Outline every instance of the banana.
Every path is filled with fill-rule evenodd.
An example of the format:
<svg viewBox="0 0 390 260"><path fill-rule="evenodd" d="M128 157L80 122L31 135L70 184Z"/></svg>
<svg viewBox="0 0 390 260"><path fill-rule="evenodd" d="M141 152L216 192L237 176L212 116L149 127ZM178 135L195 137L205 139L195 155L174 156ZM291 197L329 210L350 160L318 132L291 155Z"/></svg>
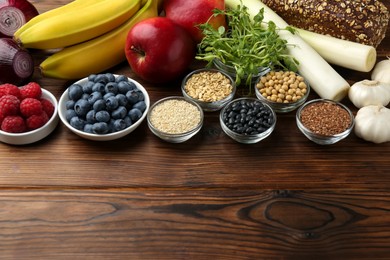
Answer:
<svg viewBox="0 0 390 260"><path fill-rule="evenodd" d="M29 28L36 25L38 23L43 22L47 19L51 17L73 12L78 9L94 4L95 4L100 2L104 0L76 0L69 3L59 7L39 14L31 19L17 30L14 34L15 39L19 38L20 34L25 31Z"/></svg>
<svg viewBox="0 0 390 260"><path fill-rule="evenodd" d="M128 32L134 25L141 21L149 18L158 16L158 4L160 0L147 0L145 4L134 16L125 23L113 30L96 38L90 40L76 45L65 48L53 54L44 60L40 65L40 69L41 73L44 77L48 77L62 79L79 79L95 73L101 72L113 67L126 60L125 51L125 44Z"/></svg>
<svg viewBox="0 0 390 260"><path fill-rule="evenodd" d="M72 11L56 16L50 17L42 21L27 29L15 38L19 45L25 48L46 49L52 49L61 48L80 43L91 39L110 31L124 23L134 15L141 8L141 0L104 0L92 5L81 8L83 9L76 8Z"/></svg>

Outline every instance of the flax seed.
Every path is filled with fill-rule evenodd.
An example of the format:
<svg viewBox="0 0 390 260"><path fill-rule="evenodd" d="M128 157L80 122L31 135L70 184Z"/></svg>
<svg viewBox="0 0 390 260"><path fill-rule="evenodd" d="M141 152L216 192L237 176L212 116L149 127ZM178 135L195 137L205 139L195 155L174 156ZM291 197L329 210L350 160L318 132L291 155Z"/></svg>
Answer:
<svg viewBox="0 0 390 260"><path fill-rule="evenodd" d="M302 109L300 117L302 124L313 132L320 135L329 136L341 133L348 129L351 123L351 118L348 112L343 108L339 105L327 102L318 102L309 105L303 109Z"/></svg>

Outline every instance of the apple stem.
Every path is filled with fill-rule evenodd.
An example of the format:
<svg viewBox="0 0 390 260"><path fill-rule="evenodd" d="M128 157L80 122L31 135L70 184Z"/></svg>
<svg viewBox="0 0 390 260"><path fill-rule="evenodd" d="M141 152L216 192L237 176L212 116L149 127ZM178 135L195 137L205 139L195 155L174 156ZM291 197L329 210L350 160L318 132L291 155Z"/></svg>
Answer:
<svg viewBox="0 0 390 260"><path fill-rule="evenodd" d="M138 48L133 45L129 48L132 50L132 51L137 53L142 56L145 56L145 52L139 48Z"/></svg>

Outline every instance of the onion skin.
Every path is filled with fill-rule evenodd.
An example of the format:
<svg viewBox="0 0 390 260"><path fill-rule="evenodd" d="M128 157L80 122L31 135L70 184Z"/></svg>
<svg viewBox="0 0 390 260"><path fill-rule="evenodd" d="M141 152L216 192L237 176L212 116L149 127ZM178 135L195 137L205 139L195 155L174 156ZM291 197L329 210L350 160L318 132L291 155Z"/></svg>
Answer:
<svg viewBox="0 0 390 260"><path fill-rule="evenodd" d="M33 4L26 0L0 0L0 37L2 38L7 37L12 39L14 32L26 23L31 19L39 14L39 13Z"/></svg>
<svg viewBox="0 0 390 260"><path fill-rule="evenodd" d="M10 83L16 85L21 85L29 81L33 74L34 70L34 62L31 54L27 50L20 47L13 39L9 38L0 38L0 84Z"/></svg>

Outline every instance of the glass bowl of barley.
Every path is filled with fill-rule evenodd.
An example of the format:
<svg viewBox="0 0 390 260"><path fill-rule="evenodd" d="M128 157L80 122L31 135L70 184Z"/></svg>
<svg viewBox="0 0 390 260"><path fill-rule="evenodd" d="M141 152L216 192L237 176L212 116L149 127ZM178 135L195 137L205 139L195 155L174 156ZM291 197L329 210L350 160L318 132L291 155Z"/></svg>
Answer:
<svg viewBox="0 0 390 260"><path fill-rule="evenodd" d="M292 71L271 71L257 79L255 86L255 92L257 98L271 106L276 113L288 113L300 107L308 98L310 91L310 86L304 77Z"/></svg>
<svg viewBox="0 0 390 260"><path fill-rule="evenodd" d="M185 99L196 103L206 112L218 111L234 98L236 87L234 80L226 73L216 69L207 68L203 68L191 72L183 79L181 89Z"/></svg>

